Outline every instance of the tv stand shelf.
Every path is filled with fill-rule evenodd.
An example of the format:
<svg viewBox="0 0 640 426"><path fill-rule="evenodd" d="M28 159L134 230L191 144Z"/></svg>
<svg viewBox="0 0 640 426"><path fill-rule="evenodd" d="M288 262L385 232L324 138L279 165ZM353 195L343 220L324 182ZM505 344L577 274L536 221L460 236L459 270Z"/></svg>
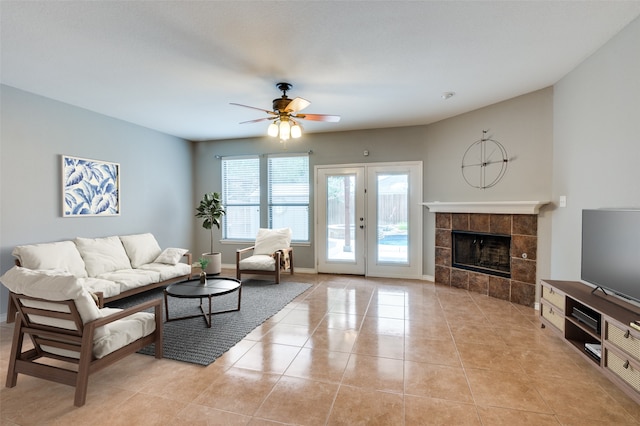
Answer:
<svg viewBox="0 0 640 426"><path fill-rule="evenodd" d="M543 328L547 326L562 336L567 343L592 363L634 400L640 404L640 332L629 326L632 321L640 319L640 308L621 299L601 292L592 292L593 288L580 282L570 281L542 280L541 308L540 313ZM600 345L601 352L599 356L587 350L587 345L592 349Z"/></svg>

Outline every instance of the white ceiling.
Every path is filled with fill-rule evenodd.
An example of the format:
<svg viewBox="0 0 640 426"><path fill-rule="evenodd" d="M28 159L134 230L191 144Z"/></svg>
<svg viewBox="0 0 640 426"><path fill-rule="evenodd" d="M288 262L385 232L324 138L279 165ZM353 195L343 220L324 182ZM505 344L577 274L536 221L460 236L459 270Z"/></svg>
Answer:
<svg viewBox="0 0 640 426"><path fill-rule="evenodd" d="M267 123L237 124L243 121L267 116L259 111L229 105L230 101L270 110L272 99L281 96L274 84L282 80L294 84L289 97L299 96L313 102L304 112L341 115L340 123L303 122L306 132L338 131L426 124L553 85L640 14L640 1L314 1L1 1L1 83L183 138L193 140L224 139L265 135ZM455 91L456 96L443 101L442 92Z"/></svg>

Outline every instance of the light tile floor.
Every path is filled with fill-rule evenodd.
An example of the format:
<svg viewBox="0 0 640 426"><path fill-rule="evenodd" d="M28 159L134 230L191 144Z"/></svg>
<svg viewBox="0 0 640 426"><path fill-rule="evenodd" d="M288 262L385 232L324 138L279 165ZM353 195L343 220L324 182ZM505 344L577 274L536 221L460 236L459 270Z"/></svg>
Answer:
<svg viewBox="0 0 640 426"><path fill-rule="evenodd" d="M90 377L87 404L81 408L73 407L73 388L21 375L15 388L0 390L1 425L84 425L263 425L286 424L327 425L640 425L640 406L613 385L604 375L552 333L550 329L541 329L536 310L461 290L447 288L427 282L328 275L298 275L284 279L313 283L313 287L264 323L214 363L206 367L136 354ZM1 324L0 329L0 369L6 371L13 325Z"/></svg>

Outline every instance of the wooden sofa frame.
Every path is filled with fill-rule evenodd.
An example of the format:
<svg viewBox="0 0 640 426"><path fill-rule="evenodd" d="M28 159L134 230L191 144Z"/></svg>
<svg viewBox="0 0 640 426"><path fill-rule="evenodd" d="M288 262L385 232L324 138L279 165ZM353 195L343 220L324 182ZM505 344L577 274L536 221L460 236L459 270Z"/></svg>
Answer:
<svg viewBox="0 0 640 426"><path fill-rule="evenodd" d="M190 272L188 275L179 276L166 280L155 283L148 284L143 286L130 289L120 293L117 295L105 298L99 293L99 306L100 308L104 307L104 304L121 299L153 289L166 286L170 284L190 279L192 275ZM8 301L7 317L6 322L11 324L15 319L17 309L10 297ZM188 252L183 255L186 259L188 265L192 265L192 254ZM20 261L15 258L15 266L21 266Z"/></svg>
<svg viewBox="0 0 640 426"><path fill-rule="evenodd" d="M16 386L19 373L75 387L74 405L79 407L85 404L89 375L96 372L155 342L155 357L159 359L163 357L162 342L163 328L161 299L153 300L83 324L74 301L70 300L54 303L68 306L69 312L60 312L24 306L20 299L26 299L44 302L51 302L46 300L17 294L10 292L10 297L18 311L13 337L6 383L6 387L12 388ZM139 339L99 359L94 358L92 351L95 329L149 308L154 308L156 330L149 335ZM31 322L28 315L38 315L52 319L72 321L76 325L76 330L38 324ZM54 354L46 351L43 346L80 352L79 359ZM77 365L77 370L36 362L41 358L49 358ZM24 350L23 346L25 335L29 335L33 345L32 349Z"/></svg>
<svg viewBox="0 0 640 426"><path fill-rule="evenodd" d="M271 275L275 276L275 283L279 285L281 274L281 268L280 268L282 252L284 251L288 252L290 271L291 275L294 275L293 252L293 248L289 247L283 250L279 250L274 254L275 262L275 271L259 270L251 270L245 269L241 271L239 265L243 255L255 249L255 245L242 249L238 249L236 252L236 278L241 281L241 274L252 274Z"/></svg>

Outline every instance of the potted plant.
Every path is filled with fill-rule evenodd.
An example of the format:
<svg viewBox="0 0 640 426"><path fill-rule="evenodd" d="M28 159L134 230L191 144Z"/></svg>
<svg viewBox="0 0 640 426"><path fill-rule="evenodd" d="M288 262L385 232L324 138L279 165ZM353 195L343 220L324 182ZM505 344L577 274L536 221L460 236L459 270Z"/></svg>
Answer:
<svg viewBox="0 0 640 426"><path fill-rule="evenodd" d="M198 261L201 271L199 275L199 279L201 284L205 284L206 282L207 275L206 274L206 270L207 266L210 262L210 260L206 258L202 257L198 260Z"/></svg>
<svg viewBox="0 0 640 426"><path fill-rule="evenodd" d="M213 251L214 232L213 228L214 224L220 230L222 216L226 213L223 207L222 202L221 194L217 192L205 193L197 209L197 214L194 216L203 220L202 227L210 231L210 253L202 253L202 257L210 260L205 270L207 274L219 274L221 271L221 253Z"/></svg>

